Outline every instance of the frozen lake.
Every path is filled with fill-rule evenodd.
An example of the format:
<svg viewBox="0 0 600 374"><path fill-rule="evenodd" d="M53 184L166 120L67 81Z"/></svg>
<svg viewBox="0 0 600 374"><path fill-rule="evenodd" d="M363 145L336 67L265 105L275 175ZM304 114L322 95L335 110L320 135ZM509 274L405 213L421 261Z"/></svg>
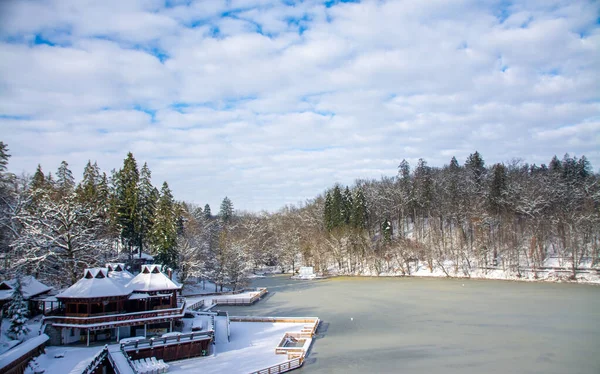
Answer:
<svg viewBox="0 0 600 374"><path fill-rule="evenodd" d="M464 373L600 373L600 287L591 285L415 278L339 278L311 281L292 281L286 275L255 279L253 285L269 287L269 295L251 307L218 307L235 315L288 316L319 316L323 321L304 368L296 372L323 373Z"/></svg>

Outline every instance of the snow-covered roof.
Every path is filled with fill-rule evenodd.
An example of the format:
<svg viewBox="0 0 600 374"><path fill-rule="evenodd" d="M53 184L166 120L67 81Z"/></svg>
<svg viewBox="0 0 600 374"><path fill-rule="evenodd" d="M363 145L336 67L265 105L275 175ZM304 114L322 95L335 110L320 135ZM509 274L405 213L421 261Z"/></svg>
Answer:
<svg viewBox="0 0 600 374"><path fill-rule="evenodd" d="M118 281L108 276L108 268L91 268L84 271L84 277L55 297L60 298L92 298L116 296L125 296L131 293Z"/></svg>
<svg viewBox="0 0 600 374"><path fill-rule="evenodd" d="M125 269L125 263L109 263L105 265L108 270L108 276L118 282L124 286L131 281L134 277L134 275Z"/></svg>
<svg viewBox="0 0 600 374"><path fill-rule="evenodd" d="M129 296L129 300L144 299L151 297L146 293L134 293Z"/></svg>
<svg viewBox="0 0 600 374"><path fill-rule="evenodd" d="M11 365L18 359L32 350L48 341L49 339L48 335L44 334L41 334L22 343L4 353L0 357L0 369L3 369Z"/></svg>
<svg viewBox="0 0 600 374"><path fill-rule="evenodd" d="M147 292L173 290L180 290L182 286L173 281L161 271L161 265L142 265L141 272L132 279L126 286L127 289L132 291Z"/></svg>
<svg viewBox="0 0 600 374"><path fill-rule="evenodd" d="M146 253L141 252L141 258L147 260L154 260L154 257ZM140 256L136 256L139 257L140 257Z"/></svg>
<svg viewBox="0 0 600 374"><path fill-rule="evenodd" d="M33 276L22 276L21 279L21 287L23 296L26 300L32 297L51 290L51 287L47 286L39 281ZM13 294L15 285L16 283L16 279L10 279L0 283L0 300L7 300L11 299Z"/></svg>

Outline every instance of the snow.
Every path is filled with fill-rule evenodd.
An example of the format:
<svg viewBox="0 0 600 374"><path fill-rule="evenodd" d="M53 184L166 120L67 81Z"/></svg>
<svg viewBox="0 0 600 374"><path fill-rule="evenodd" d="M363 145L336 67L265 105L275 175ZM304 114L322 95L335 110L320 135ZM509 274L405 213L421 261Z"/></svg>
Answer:
<svg viewBox="0 0 600 374"><path fill-rule="evenodd" d="M26 354L33 349L49 340L49 338L45 333L36 337L30 339L11 349L0 355L0 369L4 368L12 363L12 362Z"/></svg>
<svg viewBox="0 0 600 374"><path fill-rule="evenodd" d="M131 292L118 282L111 277L107 277L108 270L105 268L92 268L84 270L84 277L79 280L73 285L61 293L55 296L58 298L95 298L111 296L125 296L130 294ZM87 278L86 276L91 276L91 278Z"/></svg>
<svg viewBox="0 0 600 374"><path fill-rule="evenodd" d="M39 294L50 291L52 288L38 281L34 276L23 276L21 279L22 294L25 299L28 299ZM13 290L15 286L16 279L12 279L3 281L0 285L4 285L10 288L10 290L0 290L0 300L7 300L12 298Z"/></svg>
<svg viewBox="0 0 600 374"><path fill-rule="evenodd" d="M214 283L210 281L206 280L201 280L196 281L192 278L185 282L183 291L183 295L197 295L213 293L218 292L214 290L217 289ZM223 292L232 291L226 287L223 287Z"/></svg>
<svg viewBox="0 0 600 374"><path fill-rule="evenodd" d="M146 293L133 293L129 298L129 300L144 299L151 297Z"/></svg>
<svg viewBox="0 0 600 374"><path fill-rule="evenodd" d="M211 357L204 357L170 362L169 374L191 374L200 372L204 374L237 373L248 373L289 361L286 354L275 355L275 349L286 332L300 332L305 323L274 323L252 322L230 322L231 334L229 343L218 343L214 345L215 354Z"/></svg>
<svg viewBox="0 0 600 374"><path fill-rule="evenodd" d="M104 347L104 346L87 347L81 346L77 347L71 346L51 346L46 348L46 353L38 357L37 360L39 367L45 369L45 374L60 374L75 373L80 374L83 370ZM55 356L59 356L64 353L64 356L60 358L55 358Z"/></svg>
<svg viewBox="0 0 600 374"><path fill-rule="evenodd" d="M570 266L570 262L552 257L548 257L540 269L536 269L520 268L520 274L513 270L507 269L503 270L501 266L486 269L478 268L475 261L471 261L471 268L464 272L460 263L456 272L454 262L449 260L443 261L442 265L447 270L448 274L444 272L439 264L435 265L432 272L426 262L420 261L415 264L411 264L411 270L410 274L403 274L401 270L391 268L386 271L378 273L370 269L364 269L359 273L351 273L340 272L333 266L328 269L329 273L333 275L380 276L402 276L425 277L447 277L501 280L538 281L571 281L572 272ZM584 261L580 267L588 270L586 271L578 271L576 281L582 283L587 283L600 284L600 273L597 268L591 267L591 262Z"/></svg>
<svg viewBox="0 0 600 374"><path fill-rule="evenodd" d="M116 344L118 345L113 345L109 346L109 354L117 368L116 372L122 374L135 373L129 364L127 359L121 350L120 345Z"/></svg>
<svg viewBox="0 0 600 374"><path fill-rule="evenodd" d="M131 280L125 287L130 290L135 291L141 291L145 292L160 291L177 290L181 289L181 286L177 284L160 271L160 265L142 265L142 271Z"/></svg>
<svg viewBox="0 0 600 374"><path fill-rule="evenodd" d="M219 344L222 343L228 343L229 341L228 330L228 318L224 316L217 316L219 317L215 317L215 343Z"/></svg>
<svg viewBox="0 0 600 374"><path fill-rule="evenodd" d="M134 275L128 271L127 270L117 271L114 270L109 272L109 277L114 280L118 282L124 286L130 282L134 277Z"/></svg>

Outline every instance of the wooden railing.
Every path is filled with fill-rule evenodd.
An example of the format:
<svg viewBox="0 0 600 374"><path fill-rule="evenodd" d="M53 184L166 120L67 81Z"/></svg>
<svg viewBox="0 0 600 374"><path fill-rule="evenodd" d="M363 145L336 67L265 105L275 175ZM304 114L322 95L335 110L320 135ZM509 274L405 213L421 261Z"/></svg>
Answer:
<svg viewBox="0 0 600 374"><path fill-rule="evenodd" d="M318 317L265 317L243 316L230 316L230 322L261 322L284 323L309 323L313 324L318 325L319 319Z"/></svg>
<svg viewBox="0 0 600 374"><path fill-rule="evenodd" d="M259 292L250 298L237 298L217 299L213 299L212 302L215 305L252 305L263 296L267 293L267 288L260 288L249 292ZM249 290L244 290L247 291Z"/></svg>
<svg viewBox="0 0 600 374"><path fill-rule="evenodd" d="M154 348L184 342L204 340L213 336L213 331L205 331L201 332L197 332L182 334L174 336L162 337L158 338L142 339L130 342L120 344L121 350L124 352L135 350L142 348Z"/></svg>
<svg viewBox="0 0 600 374"><path fill-rule="evenodd" d="M276 365L250 373L251 374L275 374L287 372L301 367L304 361L304 356L296 358L277 365Z"/></svg>
<svg viewBox="0 0 600 374"><path fill-rule="evenodd" d="M102 351L98 352L91 361L82 372L82 374L90 374L94 373L97 367L107 358L108 354L108 348L109 347L105 346Z"/></svg>
<svg viewBox="0 0 600 374"><path fill-rule="evenodd" d="M204 306L204 299L203 299L189 306L188 305L188 309L192 310L196 310Z"/></svg>
<svg viewBox="0 0 600 374"><path fill-rule="evenodd" d="M58 325L75 325L80 326L83 328L100 328L107 324L111 324L117 326L126 325L129 323L133 323L147 319L150 320L154 320L164 318L183 316L185 308L185 302L181 307L175 308L147 311L109 315L107 316L82 317L60 316L48 316L44 317L43 322L45 324Z"/></svg>

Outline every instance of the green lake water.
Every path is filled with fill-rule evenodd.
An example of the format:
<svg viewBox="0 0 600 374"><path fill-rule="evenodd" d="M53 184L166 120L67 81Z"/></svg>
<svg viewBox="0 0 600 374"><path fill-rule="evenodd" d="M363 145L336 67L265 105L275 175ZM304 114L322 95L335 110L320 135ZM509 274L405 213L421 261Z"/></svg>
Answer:
<svg viewBox="0 0 600 374"><path fill-rule="evenodd" d="M404 278L364 278L344 277L310 281L294 281L285 275L254 279L253 286L268 287L269 295L251 307L218 307L235 315L276 316L318 316L322 322L304 367L298 372L315 373L540 373L600 374L600 287L591 285L452 279Z"/></svg>

